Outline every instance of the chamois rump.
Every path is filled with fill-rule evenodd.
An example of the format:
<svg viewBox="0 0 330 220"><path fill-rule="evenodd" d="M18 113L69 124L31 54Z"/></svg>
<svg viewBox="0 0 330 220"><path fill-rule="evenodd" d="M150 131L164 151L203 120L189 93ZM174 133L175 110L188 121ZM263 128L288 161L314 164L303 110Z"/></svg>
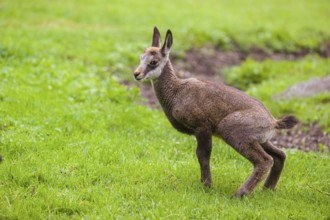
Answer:
<svg viewBox="0 0 330 220"><path fill-rule="evenodd" d="M212 147L212 136L220 137L240 154L251 162L254 166L254 170L247 180L239 187L234 196L239 197L249 194L255 189L258 184L268 176L264 184L264 188L275 189L280 177L285 162L286 156L284 152L276 147L269 141L277 129L288 129L293 127L298 121L295 117L290 115L278 120L274 118L270 112L261 102L256 99L251 97L239 90L221 83L217 84L212 82L198 80L193 78L185 79L181 79L177 77L173 69L169 56L170 50L173 43L172 32L168 29L164 43L161 47L160 33L156 26L153 31L152 43L151 47L147 48L140 57L140 64L134 72L134 78L139 82L151 80L155 93L162 108L167 118L174 128L183 133L196 136L197 146L196 154L200 165L201 175L201 180L205 186L211 186L212 182L210 167L210 158Z"/></svg>

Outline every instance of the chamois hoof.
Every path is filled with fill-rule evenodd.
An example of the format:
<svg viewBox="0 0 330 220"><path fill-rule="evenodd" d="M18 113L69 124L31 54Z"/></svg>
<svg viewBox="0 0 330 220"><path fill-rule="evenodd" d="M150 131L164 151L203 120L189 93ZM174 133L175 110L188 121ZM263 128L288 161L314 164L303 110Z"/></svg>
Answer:
<svg viewBox="0 0 330 220"><path fill-rule="evenodd" d="M210 178L206 178L205 180L201 179L201 181L205 187L209 187L209 189L212 185L212 179Z"/></svg>
<svg viewBox="0 0 330 220"><path fill-rule="evenodd" d="M236 192L233 196L232 198L243 198L245 196L249 195L250 193L251 192L246 189L240 189L237 191Z"/></svg>
<svg viewBox="0 0 330 220"><path fill-rule="evenodd" d="M206 187L211 188L212 186L212 182L206 181L207 182L202 181L203 185Z"/></svg>
<svg viewBox="0 0 330 220"><path fill-rule="evenodd" d="M276 189L276 185L272 184L272 185L265 184L263 187L264 190L270 190L275 191Z"/></svg>

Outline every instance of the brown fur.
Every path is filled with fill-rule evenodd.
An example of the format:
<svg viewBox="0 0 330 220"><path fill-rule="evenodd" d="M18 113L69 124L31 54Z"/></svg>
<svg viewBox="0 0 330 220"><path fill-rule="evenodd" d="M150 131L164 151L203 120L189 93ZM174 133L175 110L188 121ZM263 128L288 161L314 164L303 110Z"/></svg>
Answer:
<svg viewBox="0 0 330 220"><path fill-rule="evenodd" d="M254 165L254 170L252 174L246 181L237 191L235 196L241 197L252 192L255 187L264 179L269 171L271 171L264 185L267 188L275 189L282 171L286 157L284 152L272 145L269 140L274 133L276 129L291 128L297 123L297 119L292 116L285 117L281 120L276 120L265 106L259 101L234 88L228 86L224 84L217 84L210 82L193 79L179 79L175 74L168 56L173 40L170 30L167 33L164 45L160 49L160 35L158 29L154 28L153 47L146 49L144 54L151 60L165 60L166 62L159 76L153 80L154 90L166 116L175 129L181 132L196 136L197 144L197 148L196 152L201 170L201 181L207 186L211 186L212 181L209 163L212 149L212 135L220 137ZM144 70L139 67L134 74L137 80L141 80L149 74L147 68Z"/></svg>

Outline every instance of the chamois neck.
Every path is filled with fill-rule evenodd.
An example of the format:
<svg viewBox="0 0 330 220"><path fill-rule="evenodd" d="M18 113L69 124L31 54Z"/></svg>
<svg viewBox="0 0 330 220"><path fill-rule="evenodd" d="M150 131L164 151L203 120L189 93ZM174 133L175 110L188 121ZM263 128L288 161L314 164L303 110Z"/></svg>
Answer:
<svg viewBox="0 0 330 220"><path fill-rule="evenodd" d="M157 79L153 80L153 83L155 87L155 89L158 88L164 87L168 88L173 86L175 85L178 78L175 73L173 69L173 67L170 60L168 60L163 69L160 75Z"/></svg>
<svg viewBox="0 0 330 220"><path fill-rule="evenodd" d="M161 105L164 110L169 109L171 108L172 104L172 102L176 93L179 88L178 86L179 82L179 78L176 76L174 71L170 60L168 60L163 69L161 74L157 79L153 81L154 90L159 101Z"/></svg>

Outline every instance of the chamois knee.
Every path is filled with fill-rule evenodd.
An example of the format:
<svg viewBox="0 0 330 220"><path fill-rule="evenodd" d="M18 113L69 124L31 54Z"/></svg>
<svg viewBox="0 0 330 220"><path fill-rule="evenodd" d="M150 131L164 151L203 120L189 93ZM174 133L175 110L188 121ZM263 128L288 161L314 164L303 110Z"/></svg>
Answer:
<svg viewBox="0 0 330 220"><path fill-rule="evenodd" d="M274 159L269 155L270 156L264 157L260 160L260 166L264 167L266 169L271 169L269 168L273 167L274 163Z"/></svg>
<svg viewBox="0 0 330 220"><path fill-rule="evenodd" d="M285 162L286 158L286 154L282 151L280 150L277 156L278 158L278 160L279 158L281 162Z"/></svg>

